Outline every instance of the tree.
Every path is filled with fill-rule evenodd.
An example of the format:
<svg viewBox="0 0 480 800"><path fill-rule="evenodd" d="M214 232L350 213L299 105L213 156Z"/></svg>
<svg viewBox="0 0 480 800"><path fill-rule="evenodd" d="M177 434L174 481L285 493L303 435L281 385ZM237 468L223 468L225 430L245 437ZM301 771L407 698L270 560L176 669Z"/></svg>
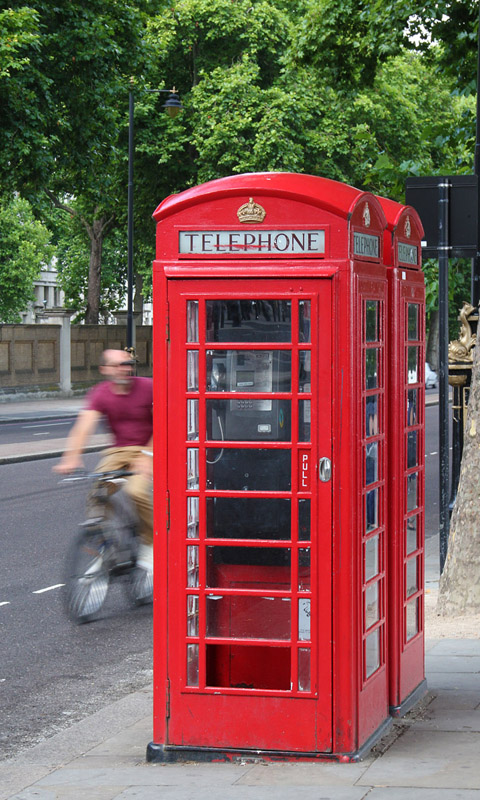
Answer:
<svg viewBox="0 0 480 800"><path fill-rule="evenodd" d="M477 344L474 349L474 357L459 484L451 521L447 556L440 582L437 610L440 615L455 616L480 613L480 522L478 488L478 477L480 466L480 348Z"/></svg>
<svg viewBox="0 0 480 800"><path fill-rule="evenodd" d="M0 50L0 100L5 116L4 132L0 141L4 148L0 162L0 177L5 185L19 189L35 203L41 191L47 194L56 209L77 219L84 227L90 246L86 318L91 322L98 322L102 251L104 238L118 224L119 210L125 203L120 193L125 186L125 158L126 144L124 122L128 105L128 76L141 70L148 58L143 43L146 14L158 11L159 3L142 0L121 3L116 0L92 0L87 4L74 0L59 0L54 5L45 0L31 0L27 8L13 0L11 7L2 15L6 25L2 35Z"/></svg>
<svg viewBox="0 0 480 800"><path fill-rule="evenodd" d="M4 198L0 204L0 216L2 220L2 235L0 239L0 321L6 323L21 322L20 312L25 310L29 301L34 300L34 282L43 266L47 266L53 254L53 249L50 244L50 233L41 223L35 220L31 207L27 201L17 196L10 200Z"/></svg>

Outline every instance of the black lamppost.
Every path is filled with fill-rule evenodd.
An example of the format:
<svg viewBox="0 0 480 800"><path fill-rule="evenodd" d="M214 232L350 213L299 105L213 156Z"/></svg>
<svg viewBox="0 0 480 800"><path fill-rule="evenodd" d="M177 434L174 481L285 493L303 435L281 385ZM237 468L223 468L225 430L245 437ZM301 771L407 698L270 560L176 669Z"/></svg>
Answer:
<svg viewBox="0 0 480 800"><path fill-rule="evenodd" d="M127 248L127 348L129 352L133 350L133 236L134 231L133 216L133 192L134 188L133 181L134 139L134 92L130 89L129 96L129 118L128 141L128 195L127 224L127 237L128 241ZM175 87L170 90L155 89L149 90L142 90L146 93L168 93L169 96L163 106L167 114L173 119L183 109Z"/></svg>

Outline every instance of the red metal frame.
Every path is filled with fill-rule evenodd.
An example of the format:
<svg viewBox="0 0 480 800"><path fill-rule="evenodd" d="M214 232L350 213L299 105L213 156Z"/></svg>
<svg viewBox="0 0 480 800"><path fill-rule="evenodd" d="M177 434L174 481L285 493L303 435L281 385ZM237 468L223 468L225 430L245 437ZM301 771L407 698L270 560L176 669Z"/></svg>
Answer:
<svg viewBox="0 0 480 800"><path fill-rule="evenodd" d="M402 407L404 389L390 379L391 358L401 370L402 354L393 347L392 309L397 301L387 290L391 251L381 199L342 184L310 176L264 173L221 179L166 199L153 215L158 222L157 259L154 264L155 462L154 740L151 758L192 756L192 752L215 757L253 749L271 757L354 759L388 725L389 674L415 671L421 654L408 643L415 665L391 664L402 656L395 650L403 607L398 588L400 564L395 549L387 550L387 540L395 539L394 519L386 511L392 504L392 449L399 450L391 422ZM206 400L223 401L229 393L206 392L206 350L279 350L292 352L292 375L297 377L298 353L296 342L279 344L200 341L186 344L186 302L199 302L199 332L205 332L205 298L243 298L291 299L295 321L298 298L320 303L322 314L312 316L312 369L318 376L312 384L312 444L296 441L298 399L294 383L289 392L254 395L293 402L291 442L264 442L264 450L290 452L293 482L289 490L276 493L279 499L312 493L312 524L322 530L317 558L312 537L312 624L321 646L312 662L310 694L286 687L288 679L297 687L297 654L304 640L284 638L282 611L266 613L265 596L291 602L293 636L296 632L298 588L285 588L285 569L273 566L268 581L255 565L211 566L209 546L229 548L232 538L206 539L207 499L220 493L207 487L205 459L200 455L200 489L186 489L187 449L255 450L258 441L206 441ZM325 231L325 246L322 254L227 252L178 254L179 231ZM294 514L290 540L235 540L235 547L291 549L292 574L297 574L298 552L306 547L298 539ZM258 598L255 626L246 629L251 638L233 639L229 635L233 605L242 615L250 598ZM236 211L252 197L266 213L264 227L239 225ZM199 644L198 688L187 684L185 647ZM189 540L187 534L187 497L199 497L199 537ZM187 350L199 352L199 390L186 386ZM204 627L211 593L227 598L216 615L215 636ZM378 491L378 524L366 531L366 497L370 491ZM378 629L380 640L378 667L367 671L365 648ZM193 444L187 437L187 401L195 411L198 399L199 440ZM366 386L365 366L378 349L377 387ZM199 586L187 586L188 558L199 554ZM332 482L319 482L318 459L332 457ZM377 429L367 436L366 411L373 398L377 399ZM377 340L366 341L366 313L378 312ZM377 535L377 570L368 576L364 567ZM372 483L366 473L366 465L377 450L377 475ZM372 622L366 623L367 609L377 585L378 597ZM264 640L261 625L277 626L280 637ZM253 685L231 687L233 668ZM260 667L241 657L261 654ZM282 672L288 660L279 654L288 648L291 655L288 672ZM250 401L247 390L234 393L237 400ZM270 497L270 492L254 491L255 498ZM238 490L224 492L234 498L244 493ZM264 589L252 588L262 578ZM400 254L413 257L407 248Z"/></svg>

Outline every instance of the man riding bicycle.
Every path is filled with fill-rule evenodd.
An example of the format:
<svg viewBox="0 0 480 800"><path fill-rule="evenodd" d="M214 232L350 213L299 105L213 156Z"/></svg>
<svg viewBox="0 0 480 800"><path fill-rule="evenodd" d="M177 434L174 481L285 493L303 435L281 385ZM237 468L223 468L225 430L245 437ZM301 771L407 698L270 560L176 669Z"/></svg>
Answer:
<svg viewBox="0 0 480 800"><path fill-rule="evenodd" d="M56 473L69 474L84 466L82 456L86 444L102 417L106 419L114 438L114 444L105 451L101 461L96 468L98 472L123 469L131 470L134 474L129 477L125 489L134 501L140 522L138 531L139 541L137 566L153 574L153 505L152 500L153 448L153 381L149 378L134 376L135 360L124 350L106 349L102 355L99 371L107 379L90 389L86 396L84 409L80 412L67 440L66 449L58 465L53 468Z"/></svg>

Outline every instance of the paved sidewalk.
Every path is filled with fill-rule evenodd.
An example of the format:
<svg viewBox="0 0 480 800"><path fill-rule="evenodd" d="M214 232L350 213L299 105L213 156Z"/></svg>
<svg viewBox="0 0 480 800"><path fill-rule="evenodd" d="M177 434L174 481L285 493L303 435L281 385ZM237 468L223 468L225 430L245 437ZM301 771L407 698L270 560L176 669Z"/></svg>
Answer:
<svg viewBox="0 0 480 800"><path fill-rule="evenodd" d="M2 431L7 430L4 426L15 423L70 418L74 419L83 406L83 396L66 397L56 396L50 396L4 402L0 402L0 464L19 462L30 460L56 457L62 455L65 445L65 438L42 440L33 440L27 443L12 443L4 444L2 440ZM97 433L92 436L86 451L97 451L107 446L111 440L109 435L104 433Z"/></svg>
<svg viewBox="0 0 480 800"><path fill-rule="evenodd" d="M427 698L403 720L395 720L393 729L362 762L350 764L328 763L259 763L242 761L226 764L147 764L145 757L147 744L152 740L152 686L128 695L10 760L0 762L0 800L181 800L323 800L480 800L480 632L475 631L465 639L429 638L427 621L426 667L429 692ZM438 536L431 536L426 543L426 590L435 594L438 586ZM81 404L77 397L67 404L61 400L61 408L66 412ZM42 409L37 405L37 413L46 413L54 404L47 403ZM5 416L4 407L0 406L0 416ZM0 426L0 458L2 453Z"/></svg>

